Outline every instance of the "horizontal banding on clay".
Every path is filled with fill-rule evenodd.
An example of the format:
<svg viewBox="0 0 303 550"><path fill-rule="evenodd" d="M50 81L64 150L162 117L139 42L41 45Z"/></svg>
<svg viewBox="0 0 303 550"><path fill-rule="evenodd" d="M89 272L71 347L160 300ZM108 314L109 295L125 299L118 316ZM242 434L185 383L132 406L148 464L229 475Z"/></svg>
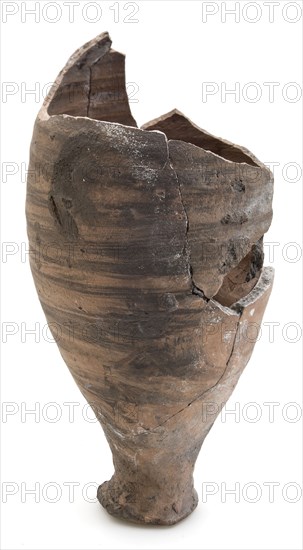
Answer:
<svg viewBox="0 0 303 550"><path fill-rule="evenodd" d="M51 327L60 327L60 336L57 340L61 353L81 391L93 408L103 428L113 454L115 473L112 479L99 487L98 499L112 515L139 522L170 525L187 516L197 506L197 496L193 486L193 469L198 452L222 405L229 397L252 352L254 343L244 336L250 322L260 325L272 285L273 271L263 267L262 239L271 222L273 181L271 172L246 149L216 137L197 127L176 109L138 129L130 110L125 87L124 56L111 49L111 40L106 32L76 51L57 78L37 117L32 143L27 192L27 219L32 271L41 303ZM211 402L214 411L204 418L201 410Z"/></svg>

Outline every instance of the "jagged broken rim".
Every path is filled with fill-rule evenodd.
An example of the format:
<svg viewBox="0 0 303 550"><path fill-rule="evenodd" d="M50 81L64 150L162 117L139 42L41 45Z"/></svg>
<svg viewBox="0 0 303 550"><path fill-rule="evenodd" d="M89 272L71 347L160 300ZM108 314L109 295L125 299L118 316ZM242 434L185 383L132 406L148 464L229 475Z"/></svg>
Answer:
<svg viewBox="0 0 303 550"><path fill-rule="evenodd" d="M46 123L51 120L78 119L82 118L93 125L96 130L102 126L123 128L123 132L137 133L145 135L156 132L164 136L167 146L171 143L179 143L190 147L192 151L199 150L205 151L209 156L229 164L250 167L267 173L268 180L272 183L273 176L269 169L246 148L211 134L196 125L178 110L174 109L167 113L146 123L139 128L131 113L126 90L125 79L125 56L111 48L112 42L108 33L104 32L85 44L74 52L60 72L43 103L37 117L37 122ZM207 293L194 281L192 266L188 260L188 269L192 292L207 301L211 300L226 311L235 311L240 312L251 300L255 300L262 294L264 289L273 278L274 269L261 267L253 288L246 294L228 305L221 302L216 293ZM115 66L116 70L103 75L106 82L101 91L102 99L93 88L94 84L94 67L105 55ZM180 196L186 218L187 234L189 223L180 188ZM79 102L67 102L66 98L71 92ZM118 99L115 95L115 88L118 88ZM223 277L217 290L221 289Z"/></svg>
<svg viewBox="0 0 303 550"><path fill-rule="evenodd" d="M109 36L108 32L103 32L82 46L73 53L57 77L46 98L38 114L38 119L47 121L50 117L62 115L64 117L68 116L88 118L98 124L102 123L113 123L133 128L137 128L139 132L143 132L150 131L157 127L157 131L165 134L168 138L168 140L177 138L170 138L164 130L159 129L159 125L165 127L169 122L178 119L178 121L186 125L186 131L192 131L192 139L184 137L178 137L178 141L183 141L199 147L211 153L228 161L260 167L270 171L258 158L246 148L219 137L213 135L195 124L180 111L176 108L144 124L139 129L136 122L131 114L127 94L125 88L125 78L124 83L123 98L120 90L124 105L123 106L125 110L121 115L121 120L109 120L96 118L89 116L89 108L91 89L90 83L91 73L89 73L87 88L87 114L72 115L68 113L60 113L56 112L56 98L61 95L65 86L65 81L70 71L76 68L80 70L85 66L90 70L107 52L115 55L119 58L119 62L123 67L124 72L125 55L117 52L111 48L112 41ZM122 118L132 118L132 124L127 124ZM224 150L226 154L219 154L216 150L220 148ZM115 81L115 76L113 75L112 85L114 89ZM107 114L111 118L111 112Z"/></svg>

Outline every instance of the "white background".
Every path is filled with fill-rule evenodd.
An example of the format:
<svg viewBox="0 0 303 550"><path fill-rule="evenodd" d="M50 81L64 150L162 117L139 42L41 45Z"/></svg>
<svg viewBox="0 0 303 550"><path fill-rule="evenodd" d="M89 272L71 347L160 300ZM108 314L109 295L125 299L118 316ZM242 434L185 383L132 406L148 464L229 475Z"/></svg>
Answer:
<svg viewBox="0 0 303 550"><path fill-rule="evenodd" d="M12 2L15 14L2 19L2 80L5 84L2 90L2 264L3 281L2 304L3 349L2 384L3 408L15 413L2 418L2 488L13 490L2 505L2 548L7 549L212 549L301 549L300 522L301 500L296 501L296 491L301 483L301 427L299 422L300 408L288 403L301 403L301 267L300 256L302 210L300 169L302 172L301 110L300 101L294 101L297 88L288 84L295 81L301 85L302 2L276 2L272 23L268 2L239 2L239 16L227 15L224 22L224 8L233 9L236 2L204 2L204 9L218 11L202 22L202 1L136 1L139 9L132 23L123 21L132 8L119 1L118 21L114 23L113 1L97 2L102 8L102 18L97 22L97 9L83 1L75 9L74 22L68 22L68 9L61 1L62 17L52 24L57 12L53 6L42 12L45 2L39 2L40 23L20 10L24 2ZM93 422L84 401L60 355L56 345L50 342L45 320L35 291L24 249L26 241L24 208L26 188L24 178L34 120L42 100L44 86L53 81L75 49L104 30L110 31L114 49L126 53L126 80L137 85L131 108L137 122L141 124L176 107L207 131L246 146L266 163L275 162L274 222L265 237L267 252L267 264L276 268L275 286L265 315L260 339L256 345L252 358L226 407L237 412L219 417L204 444L196 465L195 482L200 502L196 512L174 527L147 527L128 524L111 518L95 500L95 487L113 474L110 451L99 425ZM202 100L202 82L216 83L219 92ZM77 403L74 422L69 421L67 401ZM72 504L65 482L78 482ZM240 96L224 95L224 87L234 89L238 81ZM240 496L228 495L224 499L224 482L227 489L238 487ZM217 492L205 498L205 483L212 483ZM267 482L278 482L272 503ZM24 414L24 407L33 408L36 404L37 416ZM24 494L24 489L33 488L36 482L37 495ZM274 417L269 417L269 404L276 402ZM269 97L269 82L275 82L274 97ZM36 336L25 333L38 322ZM36 87L37 97L24 92ZM57 422L50 422L60 410L62 415ZM273 339L269 329L276 323ZM45 405L56 402L57 409ZM93 483L86 494L85 485ZM33 2L26 2L28 8L33 8Z"/></svg>

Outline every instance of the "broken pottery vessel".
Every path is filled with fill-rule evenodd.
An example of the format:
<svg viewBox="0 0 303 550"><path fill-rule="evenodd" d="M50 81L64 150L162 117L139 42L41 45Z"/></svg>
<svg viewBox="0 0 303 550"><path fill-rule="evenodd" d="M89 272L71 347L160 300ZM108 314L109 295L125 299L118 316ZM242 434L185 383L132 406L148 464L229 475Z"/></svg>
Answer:
<svg viewBox="0 0 303 550"><path fill-rule="evenodd" d="M113 477L98 488L98 500L114 516L142 523L173 524L185 517L196 507L198 499L193 484L193 468L202 443L220 410L229 397L250 357L255 343L248 328L260 325L272 286L273 271L263 267L262 239L271 222L273 183L272 173L249 150L208 134L175 110L138 129L130 111L125 86L124 55L112 50L109 34L103 33L74 53L56 80L37 117L31 146L26 208L32 272L42 306L61 353L82 393L93 408L104 431L112 452L115 470Z"/></svg>

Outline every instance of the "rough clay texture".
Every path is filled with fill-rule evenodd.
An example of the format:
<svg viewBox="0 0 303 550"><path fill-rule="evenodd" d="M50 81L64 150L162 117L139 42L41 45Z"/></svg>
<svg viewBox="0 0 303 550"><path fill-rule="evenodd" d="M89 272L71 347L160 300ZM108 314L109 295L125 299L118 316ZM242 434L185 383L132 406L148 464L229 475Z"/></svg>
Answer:
<svg viewBox="0 0 303 550"><path fill-rule="evenodd" d="M75 52L57 79L37 117L31 147L26 208L32 272L41 303L50 326L60 326L59 349L81 391L93 408L103 428L113 455L115 474L98 488L98 499L110 514L137 522L171 525L188 515L197 505L197 495L193 486L193 468L201 446L217 415L230 395L251 355L254 343L247 337L248 323L260 324L272 286L273 270L263 267L262 237L271 224L273 181L271 172L247 150L204 132L176 110L139 128L131 115L125 89L124 56L112 50L109 35L105 32Z"/></svg>

